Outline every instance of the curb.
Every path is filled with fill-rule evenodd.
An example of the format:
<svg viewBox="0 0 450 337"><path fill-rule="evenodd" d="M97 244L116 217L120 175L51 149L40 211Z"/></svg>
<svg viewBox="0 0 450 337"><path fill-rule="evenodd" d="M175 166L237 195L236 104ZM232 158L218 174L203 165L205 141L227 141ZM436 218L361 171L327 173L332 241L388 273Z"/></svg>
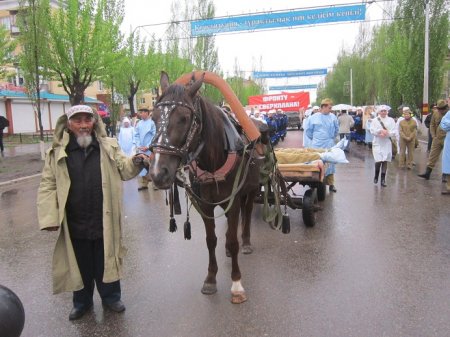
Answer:
<svg viewBox="0 0 450 337"><path fill-rule="evenodd" d="M40 172L39 174L37 174L29 176L18 178L3 182L0 182L0 187L2 187L8 185L17 183L34 178L42 176Z"/></svg>

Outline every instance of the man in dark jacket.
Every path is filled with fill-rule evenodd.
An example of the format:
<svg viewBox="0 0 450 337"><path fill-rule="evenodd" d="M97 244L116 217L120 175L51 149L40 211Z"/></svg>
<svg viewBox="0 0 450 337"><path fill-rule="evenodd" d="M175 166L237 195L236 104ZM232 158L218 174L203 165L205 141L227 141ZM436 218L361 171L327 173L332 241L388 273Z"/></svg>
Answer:
<svg viewBox="0 0 450 337"><path fill-rule="evenodd" d="M4 116L0 116L0 146L1 156L4 157L4 153L3 136L3 129L7 127L9 127L9 122Z"/></svg>

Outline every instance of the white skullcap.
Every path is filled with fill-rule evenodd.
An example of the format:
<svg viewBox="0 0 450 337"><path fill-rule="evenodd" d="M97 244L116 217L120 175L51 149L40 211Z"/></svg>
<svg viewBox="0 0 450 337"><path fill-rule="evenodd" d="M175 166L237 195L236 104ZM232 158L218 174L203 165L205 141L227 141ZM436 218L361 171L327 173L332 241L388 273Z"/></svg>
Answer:
<svg viewBox="0 0 450 337"><path fill-rule="evenodd" d="M77 105L73 106L67 110L66 114L69 119L73 117L75 115L81 113L86 113L92 115L93 115L93 111L92 108L86 105Z"/></svg>
<svg viewBox="0 0 450 337"><path fill-rule="evenodd" d="M388 111L389 109L384 105L379 105L381 106L377 106L376 112L377 114L381 112L380 111L384 110Z"/></svg>

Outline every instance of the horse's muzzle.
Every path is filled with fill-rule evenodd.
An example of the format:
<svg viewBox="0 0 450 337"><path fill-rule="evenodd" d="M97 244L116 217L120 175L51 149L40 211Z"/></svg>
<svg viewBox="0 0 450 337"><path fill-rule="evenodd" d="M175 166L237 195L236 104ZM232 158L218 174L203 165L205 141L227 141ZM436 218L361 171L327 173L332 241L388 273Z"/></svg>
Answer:
<svg viewBox="0 0 450 337"><path fill-rule="evenodd" d="M155 186L159 189L169 189L175 180L177 170L180 160L179 158L174 156L163 155L156 153L154 159L151 163L149 169L149 174L152 181Z"/></svg>

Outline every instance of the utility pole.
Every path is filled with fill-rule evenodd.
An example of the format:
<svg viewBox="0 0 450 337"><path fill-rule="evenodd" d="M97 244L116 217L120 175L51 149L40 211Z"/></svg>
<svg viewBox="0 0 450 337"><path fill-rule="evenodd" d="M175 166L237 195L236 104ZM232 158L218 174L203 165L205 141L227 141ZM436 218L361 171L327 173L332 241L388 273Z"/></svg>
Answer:
<svg viewBox="0 0 450 337"><path fill-rule="evenodd" d="M352 68L350 68L350 105L353 106L353 83L352 72Z"/></svg>
<svg viewBox="0 0 450 337"><path fill-rule="evenodd" d="M424 64L424 74L423 93L422 116L428 114L429 112L428 100L429 96L428 90L429 80L429 13L430 9L429 0L425 0L425 33Z"/></svg>

